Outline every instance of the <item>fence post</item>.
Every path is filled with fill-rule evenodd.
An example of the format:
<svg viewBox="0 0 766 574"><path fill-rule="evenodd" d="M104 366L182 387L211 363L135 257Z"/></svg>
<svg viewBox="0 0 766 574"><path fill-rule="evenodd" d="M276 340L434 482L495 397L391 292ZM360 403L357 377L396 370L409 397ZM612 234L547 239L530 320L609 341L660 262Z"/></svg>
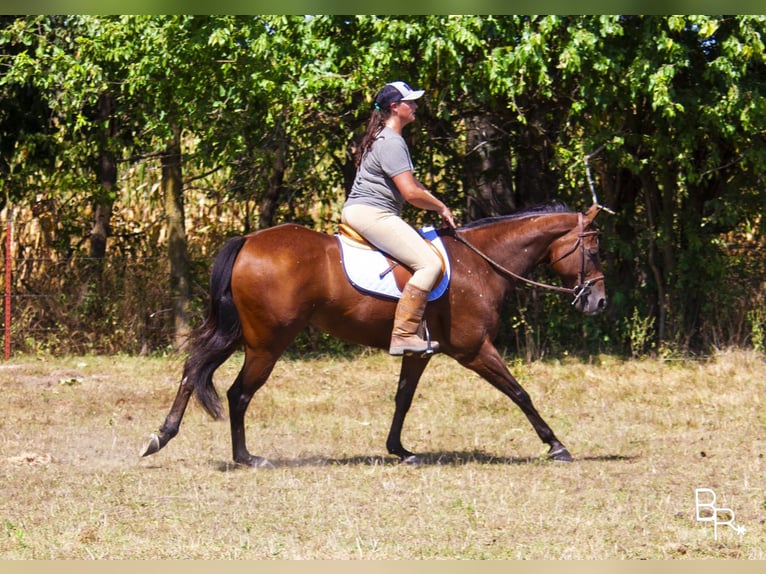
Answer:
<svg viewBox="0 0 766 574"><path fill-rule="evenodd" d="M11 236L12 232L12 211L11 206L8 202L6 211L7 217L5 260L5 294L4 317L4 360L8 361L10 357L11 343L11 278L12 256L11 254L12 240Z"/></svg>

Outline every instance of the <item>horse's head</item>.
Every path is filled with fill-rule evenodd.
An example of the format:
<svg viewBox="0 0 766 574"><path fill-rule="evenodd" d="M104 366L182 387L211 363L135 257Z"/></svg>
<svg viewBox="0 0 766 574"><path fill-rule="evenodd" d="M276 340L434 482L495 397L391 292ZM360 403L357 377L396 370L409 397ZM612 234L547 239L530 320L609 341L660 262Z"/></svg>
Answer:
<svg viewBox="0 0 766 574"><path fill-rule="evenodd" d="M552 242L549 253L551 265L567 288L574 290L575 299L573 303L579 310L587 314L594 314L604 309L606 305L606 296L604 279L599 254L598 232L592 223L601 208L595 203L585 214L577 214L577 222L571 231Z"/></svg>

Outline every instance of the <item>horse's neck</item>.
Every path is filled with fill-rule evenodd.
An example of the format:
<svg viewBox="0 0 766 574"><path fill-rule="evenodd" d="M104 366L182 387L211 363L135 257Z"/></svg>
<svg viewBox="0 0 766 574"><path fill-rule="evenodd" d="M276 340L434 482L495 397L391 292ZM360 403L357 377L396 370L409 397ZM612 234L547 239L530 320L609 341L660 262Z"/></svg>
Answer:
<svg viewBox="0 0 766 574"><path fill-rule="evenodd" d="M576 223L576 214L566 213L539 214L517 219L496 222L483 227L475 228L469 240L486 255L515 272L524 273L544 260L553 241L570 231Z"/></svg>

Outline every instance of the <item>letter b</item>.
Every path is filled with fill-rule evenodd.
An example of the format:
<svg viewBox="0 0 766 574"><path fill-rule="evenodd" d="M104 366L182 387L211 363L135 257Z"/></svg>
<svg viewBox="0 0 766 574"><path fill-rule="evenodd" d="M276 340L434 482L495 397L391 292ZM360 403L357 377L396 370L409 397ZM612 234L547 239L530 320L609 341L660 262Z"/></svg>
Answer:
<svg viewBox="0 0 766 574"><path fill-rule="evenodd" d="M696 517L697 521L716 521L716 507L715 509L716 495L712 489L704 488L698 488L695 490L696 510ZM712 496L712 500L708 502L701 502L700 498L702 493ZM703 517L700 512L703 509L709 509L709 513L706 511Z"/></svg>

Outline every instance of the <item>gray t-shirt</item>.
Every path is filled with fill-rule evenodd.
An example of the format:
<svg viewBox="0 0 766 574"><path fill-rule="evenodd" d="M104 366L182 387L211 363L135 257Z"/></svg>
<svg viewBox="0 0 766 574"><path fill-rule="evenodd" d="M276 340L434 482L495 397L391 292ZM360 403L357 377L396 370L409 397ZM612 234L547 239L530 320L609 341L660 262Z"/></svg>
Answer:
<svg viewBox="0 0 766 574"><path fill-rule="evenodd" d="M362 159L349 195L346 201L346 205L359 204L382 208L400 214L405 201L393 182L393 177L408 170L414 171L410 155L404 138L388 127L384 127L369 150Z"/></svg>

